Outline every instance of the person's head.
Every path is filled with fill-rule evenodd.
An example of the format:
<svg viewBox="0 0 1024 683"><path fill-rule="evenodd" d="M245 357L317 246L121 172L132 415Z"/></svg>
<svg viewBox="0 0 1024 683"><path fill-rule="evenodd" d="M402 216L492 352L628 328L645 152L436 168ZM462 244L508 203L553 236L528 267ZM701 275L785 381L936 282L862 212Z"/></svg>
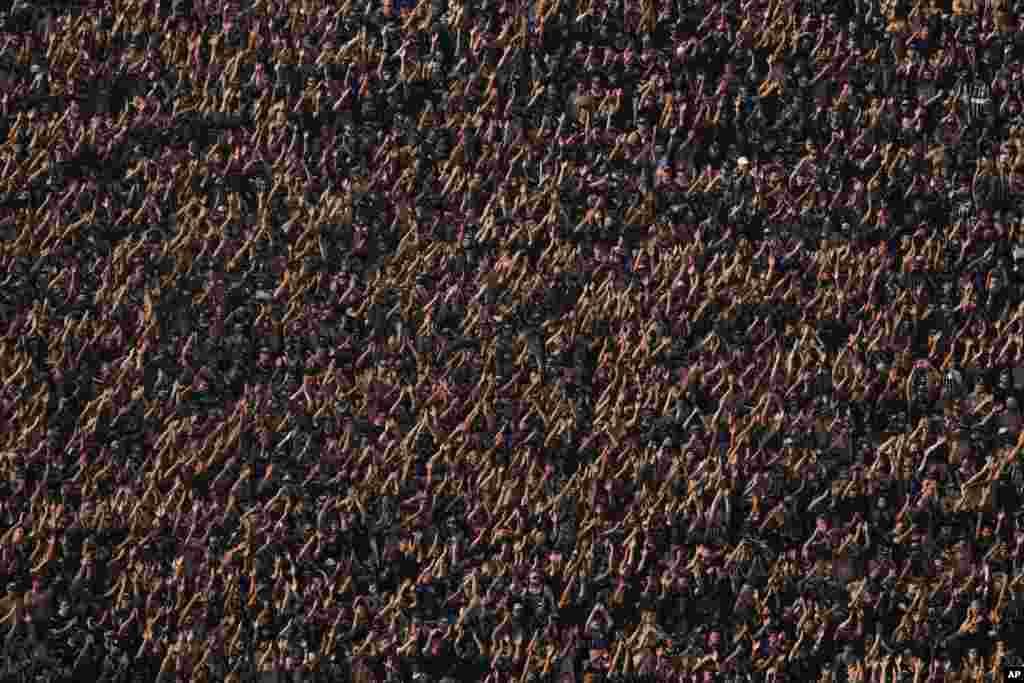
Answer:
<svg viewBox="0 0 1024 683"><path fill-rule="evenodd" d="M708 643L711 648L716 648L720 647L722 639L721 632L716 629L709 634L708 639Z"/></svg>

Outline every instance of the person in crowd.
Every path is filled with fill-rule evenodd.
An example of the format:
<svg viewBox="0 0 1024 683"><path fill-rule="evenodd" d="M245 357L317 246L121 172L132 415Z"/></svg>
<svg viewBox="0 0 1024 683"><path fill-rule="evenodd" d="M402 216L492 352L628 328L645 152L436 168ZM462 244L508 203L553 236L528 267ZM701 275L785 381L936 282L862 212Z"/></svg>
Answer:
<svg viewBox="0 0 1024 683"><path fill-rule="evenodd" d="M1007 2L593 1L238 2L12 3L0 11L0 634L4 678L44 680L492 681L999 680L1021 656L1024 345L1022 190L1024 133L1019 9Z"/></svg>

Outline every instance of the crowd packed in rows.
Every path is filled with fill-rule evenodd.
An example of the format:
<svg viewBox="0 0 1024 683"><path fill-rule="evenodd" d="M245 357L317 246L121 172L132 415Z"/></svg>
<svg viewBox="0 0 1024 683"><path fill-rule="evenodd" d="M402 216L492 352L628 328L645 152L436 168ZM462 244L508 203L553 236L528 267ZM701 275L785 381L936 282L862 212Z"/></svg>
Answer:
<svg viewBox="0 0 1024 683"><path fill-rule="evenodd" d="M1020 653L1024 598L1024 464L1019 453L1024 393L1024 239L1019 191L1024 185L1024 12L1007 0L745 0L426 0L410 2L58 0L0 5L0 665L10 680L379 681L999 681Z"/></svg>

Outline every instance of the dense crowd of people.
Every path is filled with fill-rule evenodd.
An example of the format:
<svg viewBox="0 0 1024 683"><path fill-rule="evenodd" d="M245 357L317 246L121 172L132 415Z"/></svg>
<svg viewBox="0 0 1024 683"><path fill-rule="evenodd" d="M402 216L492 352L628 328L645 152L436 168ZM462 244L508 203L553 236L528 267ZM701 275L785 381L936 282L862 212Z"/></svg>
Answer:
<svg viewBox="0 0 1024 683"><path fill-rule="evenodd" d="M143 0L0 4L0 637L4 680L385 681L770 681L999 681L1019 659L1024 601L1024 464L1019 453L1024 393L1024 239L1019 191L1024 181L1024 13L1010 0L745 0L520 0L390 2Z"/></svg>

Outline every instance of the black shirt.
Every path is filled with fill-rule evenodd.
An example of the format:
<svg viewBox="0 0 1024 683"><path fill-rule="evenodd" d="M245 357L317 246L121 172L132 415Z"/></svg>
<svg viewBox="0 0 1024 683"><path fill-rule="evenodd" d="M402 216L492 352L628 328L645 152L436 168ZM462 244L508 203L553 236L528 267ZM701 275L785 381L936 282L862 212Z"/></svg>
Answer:
<svg viewBox="0 0 1024 683"><path fill-rule="evenodd" d="M605 666L594 662L588 659L585 663L583 668L584 674L584 681L588 681L591 683L604 683L607 677Z"/></svg>

